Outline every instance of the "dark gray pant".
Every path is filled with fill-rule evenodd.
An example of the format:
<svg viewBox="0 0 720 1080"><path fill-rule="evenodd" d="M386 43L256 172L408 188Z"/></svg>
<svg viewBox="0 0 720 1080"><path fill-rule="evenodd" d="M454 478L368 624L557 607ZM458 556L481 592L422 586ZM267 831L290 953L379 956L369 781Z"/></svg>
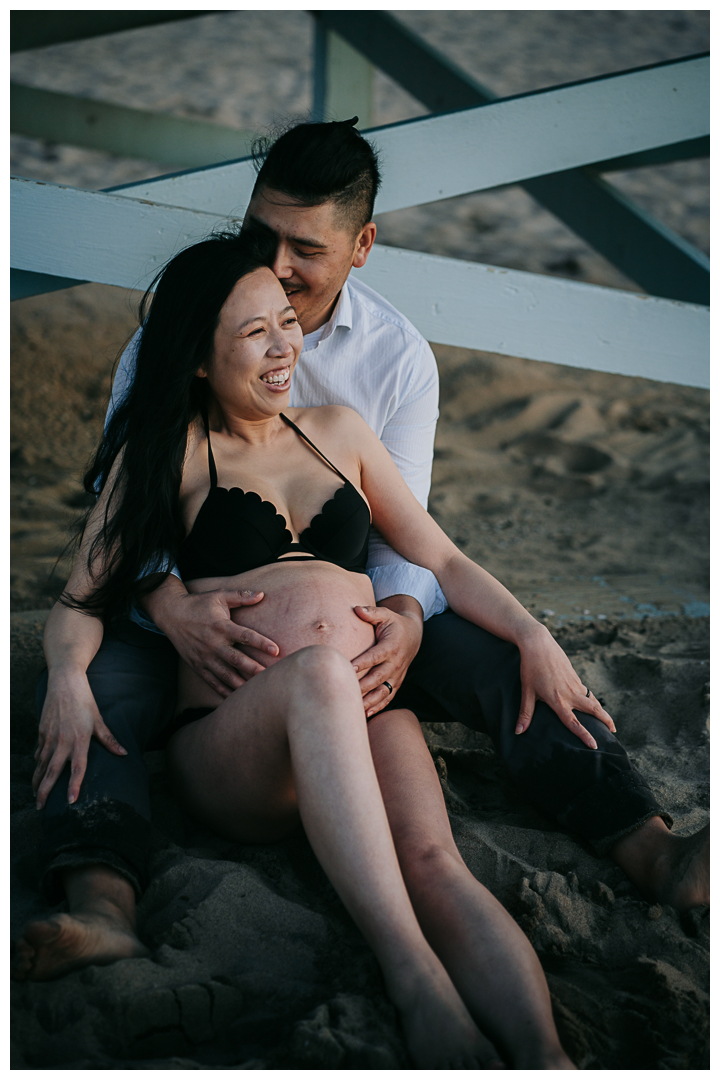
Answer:
<svg viewBox="0 0 720 1080"><path fill-rule="evenodd" d="M521 704L520 655L516 647L449 611L426 621L421 647L392 705L412 709L421 721L456 721L490 736L498 753L523 795L554 821L590 842L601 855L618 839L649 818L658 814L671 826L672 820L660 807L643 778L629 760L625 749L604 724L591 715L576 711L576 716L596 740L599 749L592 751L565 727L547 704L538 702L530 726L522 735L514 734Z"/></svg>
<svg viewBox="0 0 720 1080"><path fill-rule="evenodd" d="M127 752L126 757L110 753L95 739L91 739L85 776L77 802L69 807L66 800L71 768L67 765L50 793L43 814L43 837L39 853L41 888L48 901L56 904L64 895L60 872L65 868L104 862L126 875L140 895L147 884L147 868L150 837L150 809L148 775L142 753L161 746L170 734L176 692L177 654L168 639L128 621L105 633L101 647L87 670L89 681L102 719ZM48 684L45 672L38 683L37 704L39 716Z"/></svg>
<svg viewBox="0 0 720 1080"><path fill-rule="evenodd" d="M520 791L550 818L593 844L599 853L652 815L659 815L671 824L623 748L605 726L588 714L577 714L598 742L598 751L591 751L569 732L547 705L538 703L529 729L521 737L514 734L520 703L519 653L516 647L479 628L449 611L426 621L421 648L392 704L412 709L422 721L457 721L489 735ZM86 776L77 803L68 808L66 798L70 770L68 765L52 791L43 814L44 835L40 853L43 891L52 903L63 896L59 873L63 868L101 862L120 870L141 893L147 882L150 812L147 774L142 752L163 745L171 733L176 681L177 655L167 639L128 622L106 636L87 673L104 722L129 754L118 758L92 739ZM38 711L44 699L46 680L42 678L38 688Z"/></svg>

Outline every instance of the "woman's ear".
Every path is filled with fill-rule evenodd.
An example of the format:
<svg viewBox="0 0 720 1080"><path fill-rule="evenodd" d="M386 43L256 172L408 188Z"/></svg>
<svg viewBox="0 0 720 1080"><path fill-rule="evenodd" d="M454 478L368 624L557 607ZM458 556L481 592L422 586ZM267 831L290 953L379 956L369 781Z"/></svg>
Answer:
<svg viewBox="0 0 720 1080"><path fill-rule="evenodd" d="M207 377L206 367L203 365L195 373L197 378L203 378Z"/></svg>

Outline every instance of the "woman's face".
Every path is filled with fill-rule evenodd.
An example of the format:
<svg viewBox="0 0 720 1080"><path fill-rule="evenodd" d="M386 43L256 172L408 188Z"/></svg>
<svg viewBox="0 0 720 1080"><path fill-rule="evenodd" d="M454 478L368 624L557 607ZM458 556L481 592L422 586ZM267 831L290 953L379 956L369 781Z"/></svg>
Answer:
<svg viewBox="0 0 720 1080"><path fill-rule="evenodd" d="M209 363L198 371L197 375L207 378L212 395L225 413L245 419L261 419L276 415L287 405L292 373L303 346L303 336L295 314L278 279L269 268L261 268L239 279L222 307L214 337L213 353Z"/></svg>

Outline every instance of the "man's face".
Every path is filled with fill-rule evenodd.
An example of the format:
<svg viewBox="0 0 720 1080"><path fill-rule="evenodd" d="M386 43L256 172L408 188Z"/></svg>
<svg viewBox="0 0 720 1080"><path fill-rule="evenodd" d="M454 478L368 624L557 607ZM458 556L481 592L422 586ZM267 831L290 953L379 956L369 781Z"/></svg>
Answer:
<svg viewBox="0 0 720 1080"><path fill-rule="evenodd" d="M309 208L283 194L266 188L255 194L248 208L246 221L259 222L271 229L279 241L273 269L297 314L303 333L311 333L325 323L330 316L339 293L352 268L364 265L375 237L377 227L370 222L356 235L339 215L333 201Z"/></svg>

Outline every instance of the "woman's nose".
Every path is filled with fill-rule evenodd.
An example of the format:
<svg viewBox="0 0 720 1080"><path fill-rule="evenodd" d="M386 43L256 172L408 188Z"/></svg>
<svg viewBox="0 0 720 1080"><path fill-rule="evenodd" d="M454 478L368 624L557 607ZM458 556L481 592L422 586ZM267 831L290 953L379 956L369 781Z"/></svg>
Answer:
<svg viewBox="0 0 720 1080"><path fill-rule="evenodd" d="M288 358L293 355L293 348L292 344L286 335L278 328L273 335L271 345L268 351L273 357L284 358Z"/></svg>

